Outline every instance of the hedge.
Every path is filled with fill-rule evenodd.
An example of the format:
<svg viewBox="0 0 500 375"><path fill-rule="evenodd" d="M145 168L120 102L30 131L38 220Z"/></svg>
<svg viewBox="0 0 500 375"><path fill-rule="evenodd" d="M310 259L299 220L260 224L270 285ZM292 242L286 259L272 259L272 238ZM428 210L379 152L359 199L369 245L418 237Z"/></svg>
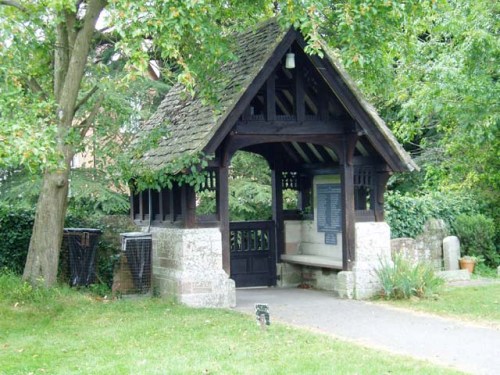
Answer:
<svg viewBox="0 0 500 375"><path fill-rule="evenodd" d="M23 209L9 205L0 205L0 269L7 269L17 274L21 274L24 270L35 214L34 209ZM65 227L88 227L101 229L103 233L100 239L97 251L98 256L97 273L99 281L111 287L114 263L117 259L116 255L120 253L119 233L137 230L125 215L106 216L88 214L84 216L70 214L66 216ZM59 275L64 277L67 272L60 263ZM62 260L65 254L60 254Z"/></svg>
<svg viewBox="0 0 500 375"><path fill-rule="evenodd" d="M463 215L473 215L479 213L480 207L473 197L462 194L435 192L418 196L407 194L402 194L396 191L386 193L385 202L385 218L391 228L391 234L392 238L407 237L413 238L422 233L424 224L431 218L443 219L447 224L450 229L453 229L453 224L458 216Z"/></svg>

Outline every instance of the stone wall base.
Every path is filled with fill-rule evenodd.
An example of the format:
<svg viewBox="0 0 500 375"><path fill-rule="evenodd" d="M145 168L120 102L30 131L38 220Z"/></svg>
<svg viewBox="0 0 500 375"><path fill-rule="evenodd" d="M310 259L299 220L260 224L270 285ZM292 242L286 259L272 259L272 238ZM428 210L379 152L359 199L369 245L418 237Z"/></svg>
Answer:
<svg viewBox="0 0 500 375"><path fill-rule="evenodd" d="M341 298L354 299L354 277L353 272L349 271L340 271L337 276L337 282L335 286L335 290L339 297Z"/></svg>
<svg viewBox="0 0 500 375"><path fill-rule="evenodd" d="M435 274L445 280L446 282L459 281L466 281L470 280L470 274L468 270L462 269L464 270L453 270L439 271Z"/></svg>
<svg viewBox="0 0 500 375"><path fill-rule="evenodd" d="M285 263L277 263L277 274L278 276L277 287L296 287L300 285L309 286L316 289L331 291L335 291L335 286L337 282L337 275L338 271L322 268Z"/></svg>
<svg viewBox="0 0 500 375"><path fill-rule="evenodd" d="M338 271L323 268L283 263L277 265L279 279L278 286L285 287L292 287L301 284L309 285L313 288L335 292L340 298L368 299L380 293L381 287L376 271L385 262L391 262L390 228L386 222L365 222L356 224L355 243L356 260L351 271Z"/></svg>
<svg viewBox="0 0 500 375"><path fill-rule="evenodd" d="M151 228L153 239L152 271L153 275L153 291L161 296L172 296L182 303L194 307L219 307L224 308L236 306L235 284L222 268L222 247L221 234L219 228L182 229L174 228Z"/></svg>

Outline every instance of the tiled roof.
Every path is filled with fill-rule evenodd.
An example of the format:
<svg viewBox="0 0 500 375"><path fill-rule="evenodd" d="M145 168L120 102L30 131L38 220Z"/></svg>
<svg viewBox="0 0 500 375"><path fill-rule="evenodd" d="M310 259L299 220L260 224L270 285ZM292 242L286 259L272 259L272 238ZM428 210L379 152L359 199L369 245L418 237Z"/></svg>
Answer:
<svg viewBox="0 0 500 375"><path fill-rule="evenodd" d="M168 135L159 142L158 146L149 150L142 156L141 161L148 169L157 170L181 156L187 155L193 155L204 150L238 102L283 40L289 30L282 30L274 18L254 29L237 35L235 39L235 48L234 53L237 59L227 63L221 67L226 83L219 86L217 111L213 105L203 103L199 97L191 98L184 90L181 84L175 85L167 94L153 116L142 126L142 131L146 132L164 127L168 130ZM353 81L325 45L324 49L326 59L352 93L361 108L370 119L370 124L366 128L368 138L381 138L385 141L379 147L388 147L395 158L394 170L407 171L418 169L418 167L398 142L371 104L366 101Z"/></svg>
<svg viewBox="0 0 500 375"><path fill-rule="evenodd" d="M156 112L143 126L142 131L148 132L159 127L167 127L169 135L160 141L157 147L146 152L142 158L142 162L152 169L158 169L167 163L185 154L194 154L203 150L212 137L256 76L282 39L285 33L275 21L270 20L254 30L239 34L236 39L236 47L234 53L238 59L224 65L225 77L228 81L218 95L218 107L216 112L214 106L204 103L198 98L185 98L186 94L180 84L175 85L167 94L161 103Z"/></svg>

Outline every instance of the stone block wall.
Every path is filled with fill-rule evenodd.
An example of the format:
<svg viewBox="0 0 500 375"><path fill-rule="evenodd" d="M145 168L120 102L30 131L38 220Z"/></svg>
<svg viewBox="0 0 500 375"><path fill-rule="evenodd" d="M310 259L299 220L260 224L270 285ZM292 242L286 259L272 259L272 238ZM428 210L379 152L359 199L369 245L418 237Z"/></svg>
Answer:
<svg viewBox="0 0 500 375"><path fill-rule="evenodd" d="M415 263L420 262L431 262L431 250L427 249L417 246L417 241L412 238L397 238L391 240L391 251L393 259L396 254L397 254L410 261Z"/></svg>
<svg viewBox="0 0 500 375"><path fill-rule="evenodd" d="M415 239L409 238L398 238L391 240L391 250L393 255L397 253L409 260L415 262L429 262L433 264L434 269L439 271L443 269L443 258L447 256L443 252L443 241L448 235L448 231L445 221L438 219L430 219L425 223L422 234L418 235ZM449 263L444 264L445 269L454 269L454 266Z"/></svg>
<svg viewBox="0 0 500 375"><path fill-rule="evenodd" d="M222 268L222 247L221 234L218 228L187 229L171 228L151 228L153 239L152 269L153 277L153 288L163 296L174 296L180 302L192 307L235 307L235 285Z"/></svg>

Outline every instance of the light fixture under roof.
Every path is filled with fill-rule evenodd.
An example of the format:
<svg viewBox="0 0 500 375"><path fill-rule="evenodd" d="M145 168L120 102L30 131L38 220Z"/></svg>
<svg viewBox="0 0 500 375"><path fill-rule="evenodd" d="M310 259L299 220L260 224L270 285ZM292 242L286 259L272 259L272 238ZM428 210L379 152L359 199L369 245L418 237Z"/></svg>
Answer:
<svg viewBox="0 0 500 375"><path fill-rule="evenodd" d="M286 54L286 57L285 66L287 69L291 69L295 68L295 54L291 52L290 52Z"/></svg>

